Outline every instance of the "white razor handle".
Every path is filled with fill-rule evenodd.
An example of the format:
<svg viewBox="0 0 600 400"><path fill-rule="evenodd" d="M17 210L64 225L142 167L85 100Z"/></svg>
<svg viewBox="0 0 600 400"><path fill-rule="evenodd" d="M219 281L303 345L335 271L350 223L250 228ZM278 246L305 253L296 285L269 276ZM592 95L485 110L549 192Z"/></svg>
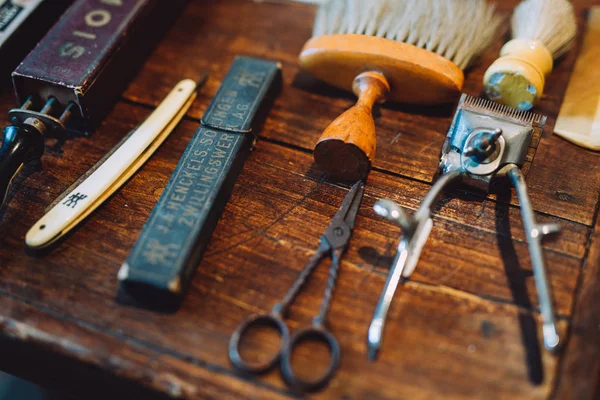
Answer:
<svg viewBox="0 0 600 400"><path fill-rule="evenodd" d="M126 182L148 159L169 135L186 113L196 96L197 83L192 80L187 79L178 83L151 115L90 175L72 190L43 216L28 232L26 236L26 243L28 247L35 249L46 247L62 237L83 220Z"/></svg>

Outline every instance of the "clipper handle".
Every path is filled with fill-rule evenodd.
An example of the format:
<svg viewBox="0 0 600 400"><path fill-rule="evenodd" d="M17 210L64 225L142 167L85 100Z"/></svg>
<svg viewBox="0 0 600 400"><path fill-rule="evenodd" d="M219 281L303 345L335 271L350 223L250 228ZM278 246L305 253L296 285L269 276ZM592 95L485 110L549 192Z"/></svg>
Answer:
<svg viewBox="0 0 600 400"><path fill-rule="evenodd" d="M376 141L375 123L372 114L372 108L376 102L383 102L389 93L390 87L385 77L377 72L365 72L355 78L353 88L354 92L359 98L355 106L349 109L330 124L323 133L314 150L314 157L317 164L335 178L348 181L354 181L364 179L370 170L372 161L375 155Z"/></svg>
<svg viewBox="0 0 600 400"><path fill-rule="evenodd" d="M0 198L2 198L2 205L5 202L11 182L16 174L25 163L38 159L42 156L44 149L44 140L41 132L32 125L28 124L20 124L18 125L11 125L4 129L2 145L0 148Z"/></svg>
<svg viewBox="0 0 600 400"><path fill-rule="evenodd" d="M535 221L533 208L528 195L527 188L523 175L519 167L513 164L508 168L508 176L516 190L521 207L521 211L530 254L536 288L538 292L539 302L543 326L543 335L545 347L551 351L557 350L559 343L559 338L556 325L550 286L547 275L542 250L542 241L546 236L560 232L560 226L553 224L539 224Z"/></svg>

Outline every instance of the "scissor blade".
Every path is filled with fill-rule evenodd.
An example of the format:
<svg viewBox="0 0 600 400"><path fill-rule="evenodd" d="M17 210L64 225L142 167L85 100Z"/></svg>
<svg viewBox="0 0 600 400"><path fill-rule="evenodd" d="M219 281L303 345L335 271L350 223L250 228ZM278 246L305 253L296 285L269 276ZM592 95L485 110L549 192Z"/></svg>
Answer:
<svg viewBox="0 0 600 400"><path fill-rule="evenodd" d="M343 221L352 229L354 226L355 220L359 210L364 193L364 183L361 181L357 181L352 187L344 199L341 205L333 219L332 224Z"/></svg>
<svg viewBox="0 0 600 400"><path fill-rule="evenodd" d="M356 218L360 209L360 207L365 191L365 187L363 182L359 182L354 186L359 185L356 194L355 194L351 205L345 218L345 221L352 230L355 224Z"/></svg>

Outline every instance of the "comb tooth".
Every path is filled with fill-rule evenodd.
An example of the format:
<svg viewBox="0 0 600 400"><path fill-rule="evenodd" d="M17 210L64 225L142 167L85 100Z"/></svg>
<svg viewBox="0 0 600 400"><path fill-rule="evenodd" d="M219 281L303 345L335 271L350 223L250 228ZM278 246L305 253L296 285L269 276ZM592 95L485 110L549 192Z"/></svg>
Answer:
<svg viewBox="0 0 600 400"><path fill-rule="evenodd" d="M471 96L468 95L464 93L461 96L459 103L459 105L463 104L468 105L472 105L475 103L476 99Z"/></svg>
<svg viewBox="0 0 600 400"><path fill-rule="evenodd" d="M536 124L544 124L546 119L547 118L540 114L536 114L535 121Z"/></svg>

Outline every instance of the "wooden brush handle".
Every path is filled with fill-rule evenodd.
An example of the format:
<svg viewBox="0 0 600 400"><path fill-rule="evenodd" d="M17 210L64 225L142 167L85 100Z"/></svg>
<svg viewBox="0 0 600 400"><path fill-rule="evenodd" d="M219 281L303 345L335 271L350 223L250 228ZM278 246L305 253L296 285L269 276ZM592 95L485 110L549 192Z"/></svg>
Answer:
<svg viewBox="0 0 600 400"><path fill-rule="evenodd" d="M550 73L553 67L553 59L551 54L541 41L520 38L511 40L504 45L501 51L500 56L490 67L484 75L484 83L486 94L490 99L518 109L529 110L541 97L543 93L546 75Z"/></svg>
<svg viewBox="0 0 600 400"><path fill-rule="evenodd" d="M390 87L387 80L380 72L363 72L354 79L353 90L358 97L356 105L349 109L332 122L322 134L314 150L314 157L317 164L335 178L350 181L354 181L365 178L371 167L371 163L375 155L376 141L375 123L372 114L372 110L375 103L385 101L390 91Z"/></svg>

